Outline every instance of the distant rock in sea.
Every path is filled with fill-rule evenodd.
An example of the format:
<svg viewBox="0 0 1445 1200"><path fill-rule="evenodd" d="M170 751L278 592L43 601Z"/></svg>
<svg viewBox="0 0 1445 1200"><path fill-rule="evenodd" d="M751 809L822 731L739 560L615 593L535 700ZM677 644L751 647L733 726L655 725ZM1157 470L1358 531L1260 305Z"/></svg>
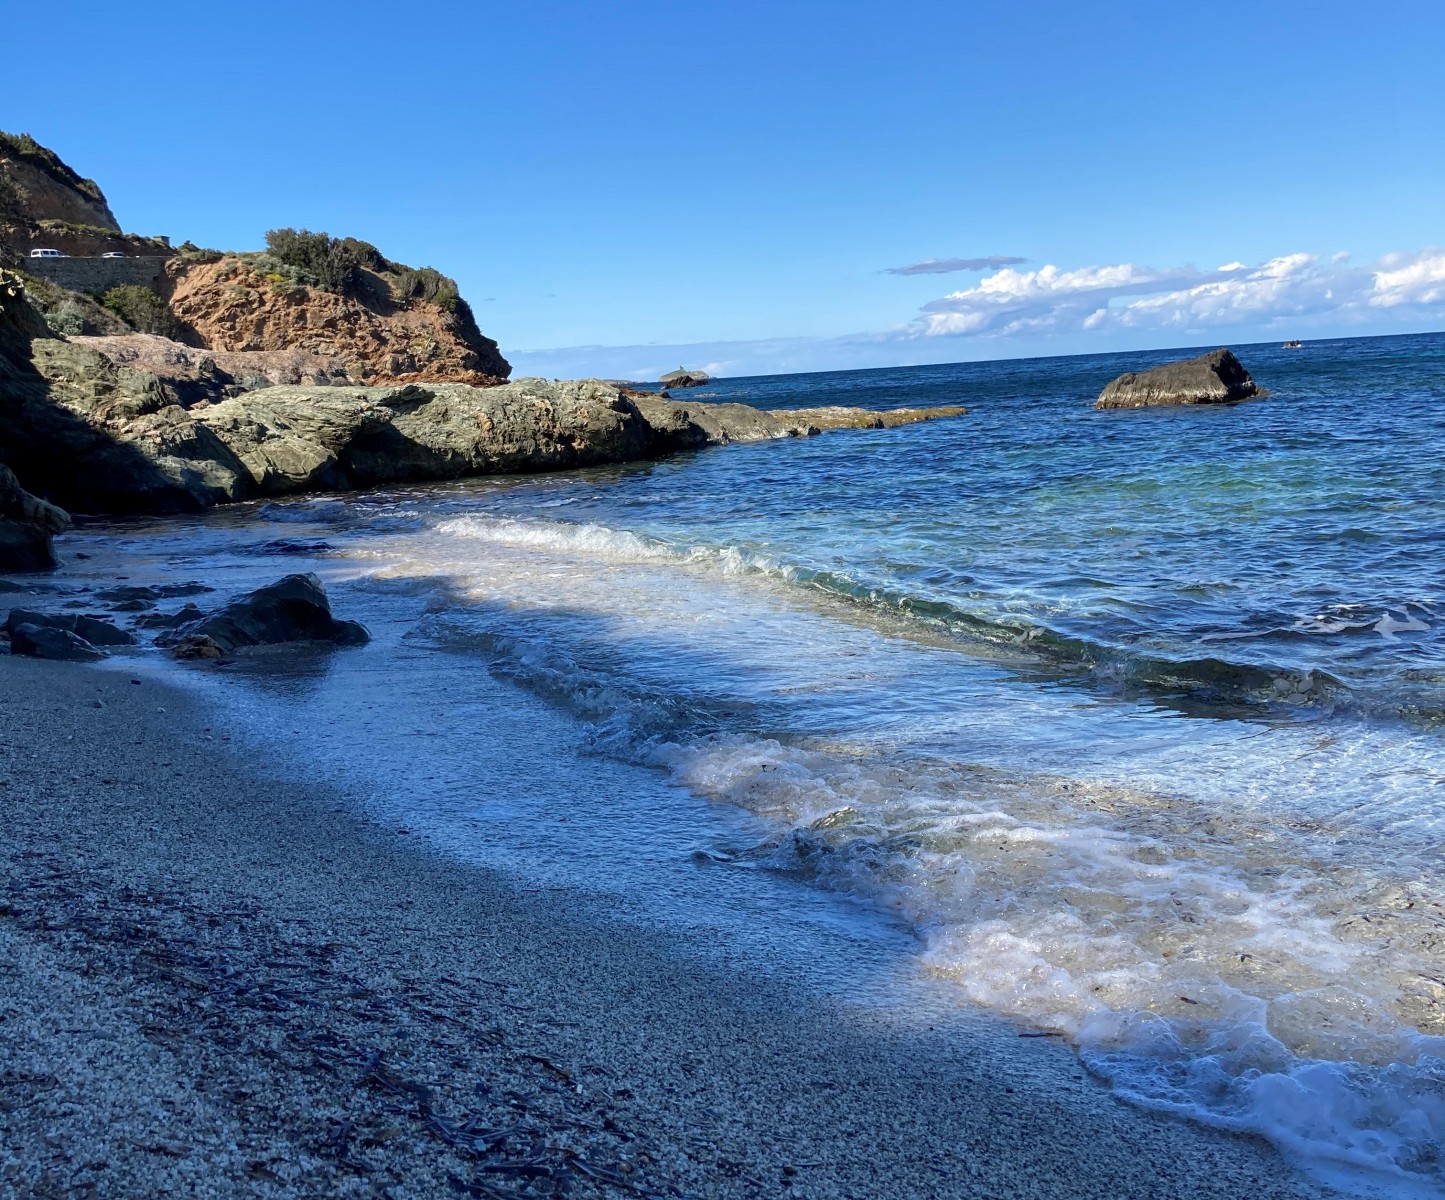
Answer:
<svg viewBox="0 0 1445 1200"><path fill-rule="evenodd" d="M1232 403L1264 394L1231 350L1222 348L1196 358L1165 364L1148 370L1123 374L1108 384L1095 402L1095 409L1111 409L1162 406Z"/></svg>
<svg viewBox="0 0 1445 1200"><path fill-rule="evenodd" d="M710 377L705 371L681 369L662 375L660 382L664 388L685 388L705 385L710 382Z"/></svg>

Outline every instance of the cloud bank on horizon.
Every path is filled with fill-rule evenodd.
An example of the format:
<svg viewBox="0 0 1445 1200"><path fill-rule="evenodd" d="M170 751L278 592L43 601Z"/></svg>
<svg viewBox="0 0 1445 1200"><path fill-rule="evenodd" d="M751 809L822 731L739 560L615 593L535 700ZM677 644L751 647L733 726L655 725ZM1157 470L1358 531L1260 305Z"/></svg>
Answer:
<svg viewBox="0 0 1445 1200"><path fill-rule="evenodd" d="M924 304L915 317L890 329L831 338L793 338L667 346L586 347L513 353L511 357L519 373L580 374L647 380L683 361L719 377L953 361L968 357L1003 357L1164 345L1182 346L1237 337L1243 340L1267 340L1276 336L1362 336L1445 322L1445 248L1388 254L1369 267L1354 267L1347 252L1323 256L1302 252L1281 255L1254 266L1234 261L1206 271L1187 266L1158 269L1124 262L1064 270L1050 263L1031 271L1005 265L971 285Z"/></svg>

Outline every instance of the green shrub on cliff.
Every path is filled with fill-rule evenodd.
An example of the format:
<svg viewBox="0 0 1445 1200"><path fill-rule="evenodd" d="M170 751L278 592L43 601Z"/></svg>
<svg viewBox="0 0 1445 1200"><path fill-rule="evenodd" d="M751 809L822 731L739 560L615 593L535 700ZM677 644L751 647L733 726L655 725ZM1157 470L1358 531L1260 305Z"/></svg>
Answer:
<svg viewBox="0 0 1445 1200"><path fill-rule="evenodd" d="M304 273L315 281L314 285L324 290L347 296L355 295L360 287L359 271L364 267L375 271L384 260L372 245L352 238L333 238L326 234L291 228L269 230L265 235L267 246L266 257Z"/></svg>
<svg viewBox="0 0 1445 1200"><path fill-rule="evenodd" d="M436 305L450 312L455 312L460 301L459 291L455 281L431 267L415 269L392 263L387 263L391 270L390 281L397 298L403 301L414 298Z"/></svg>
<svg viewBox="0 0 1445 1200"><path fill-rule="evenodd" d="M461 301L456 282L432 267L414 268L386 259L373 244L354 238L337 238L303 229L285 228L266 232L267 251L249 258L265 275L281 274L290 285L310 286L366 301L367 272L379 277L394 300L403 304L415 298L455 314Z"/></svg>
<svg viewBox="0 0 1445 1200"><path fill-rule="evenodd" d="M72 300L66 299L54 311L46 314L46 323L52 331L66 337L84 334L86 330L85 311Z"/></svg>
<svg viewBox="0 0 1445 1200"><path fill-rule="evenodd" d="M110 289L101 296L101 304L137 331L174 339L180 330L178 323L162 298L148 288L134 285L125 285Z"/></svg>

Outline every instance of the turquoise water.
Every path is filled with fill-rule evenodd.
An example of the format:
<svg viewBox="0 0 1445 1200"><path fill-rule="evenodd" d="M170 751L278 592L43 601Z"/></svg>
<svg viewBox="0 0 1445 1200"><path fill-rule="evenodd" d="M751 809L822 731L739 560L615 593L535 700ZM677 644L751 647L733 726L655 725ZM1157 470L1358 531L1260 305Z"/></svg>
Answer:
<svg viewBox="0 0 1445 1200"><path fill-rule="evenodd" d="M246 582L305 565L325 572L346 616L405 623L406 644L482 665L580 721L589 754L644 766L740 819L709 830L699 854L711 864L791 878L882 911L912 936L920 962L959 998L1071 1038L1090 1069L1136 1103L1268 1137L1303 1162L1397 1194L1445 1191L1445 912L1440 844L1445 825L1445 488L1445 335L1236 348L1269 397L1239 407L1094 413L1091 400L1112 376L1171 355L1116 355L723 381L685 395L765 406L967 404L959 420L718 449L662 463L272 504L103 532L135 568ZM636 855L635 832L606 850Z"/></svg>

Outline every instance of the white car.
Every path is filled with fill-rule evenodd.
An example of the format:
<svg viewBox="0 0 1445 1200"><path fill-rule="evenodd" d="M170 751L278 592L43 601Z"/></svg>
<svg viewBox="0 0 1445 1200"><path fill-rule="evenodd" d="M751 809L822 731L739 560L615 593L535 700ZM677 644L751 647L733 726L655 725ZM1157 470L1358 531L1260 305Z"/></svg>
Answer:
<svg viewBox="0 0 1445 1200"><path fill-rule="evenodd" d="M32 249L29 253L29 258L62 258L68 256L55 249L41 248L39 249Z"/></svg>
<svg viewBox="0 0 1445 1200"><path fill-rule="evenodd" d="M122 259L127 257L123 252L105 252L100 257L104 259Z"/></svg>

